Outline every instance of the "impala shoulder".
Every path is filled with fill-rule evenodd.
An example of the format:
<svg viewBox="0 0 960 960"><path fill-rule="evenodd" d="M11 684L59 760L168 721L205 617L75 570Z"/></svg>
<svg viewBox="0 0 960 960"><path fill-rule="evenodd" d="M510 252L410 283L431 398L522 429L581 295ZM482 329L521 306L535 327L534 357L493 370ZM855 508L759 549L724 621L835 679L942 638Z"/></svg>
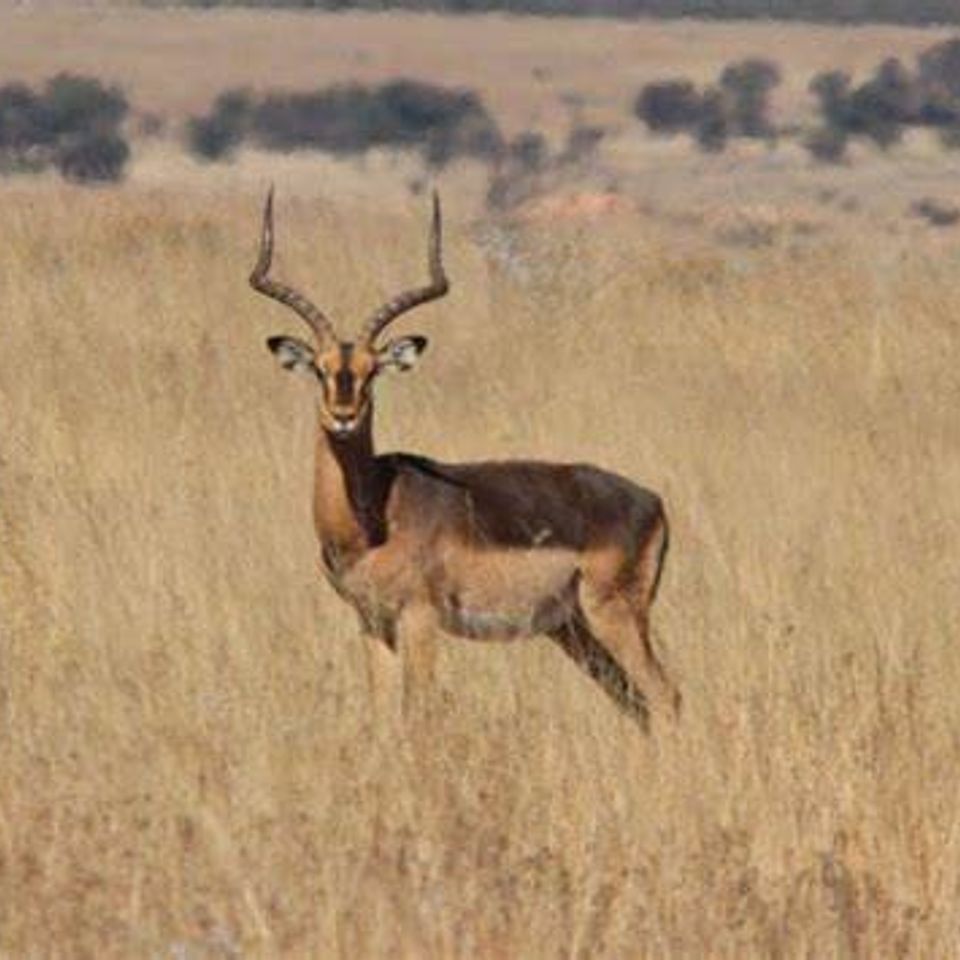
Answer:
<svg viewBox="0 0 960 960"><path fill-rule="evenodd" d="M404 453L391 453L378 458L392 470L397 480L426 478L453 487L462 488L466 485L455 466L442 463L420 455Z"/></svg>

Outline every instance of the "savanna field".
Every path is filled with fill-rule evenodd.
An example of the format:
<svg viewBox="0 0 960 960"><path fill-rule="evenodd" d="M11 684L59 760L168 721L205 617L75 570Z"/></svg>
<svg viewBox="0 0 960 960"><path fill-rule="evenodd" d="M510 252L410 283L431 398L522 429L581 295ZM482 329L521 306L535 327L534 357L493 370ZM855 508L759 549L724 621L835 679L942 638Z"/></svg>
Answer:
<svg viewBox="0 0 960 960"><path fill-rule="evenodd" d="M655 644L685 697L680 726L646 737L547 640L488 646L439 637L439 675L423 717L372 715L365 644L351 612L320 578L310 508L313 417L309 388L278 370L263 343L273 333L303 334L296 317L248 290L264 186L277 181L277 269L350 329L387 296L423 277L426 200L376 183L377 163L309 183L310 158L255 157L216 170L150 156L120 187L90 189L21 176L0 183L0 425L0 957L152 957L535 958L954 957L960 948L960 603L960 362L960 243L952 233L870 228L869 216L798 238L786 230L755 244L724 244L630 206L592 217L495 221L476 213L469 170L443 177L451 296L397 321L397 331L428 335L431 346L413 374L384 378L378 389L378 445L453 460L520 457L595 462L662 492L672 521L672 546L653 619ZM894 176L894 159L819 176L866 184ZM694 161L719 183L726 159ZM803 168L782 175L803 185Z"/></svg>

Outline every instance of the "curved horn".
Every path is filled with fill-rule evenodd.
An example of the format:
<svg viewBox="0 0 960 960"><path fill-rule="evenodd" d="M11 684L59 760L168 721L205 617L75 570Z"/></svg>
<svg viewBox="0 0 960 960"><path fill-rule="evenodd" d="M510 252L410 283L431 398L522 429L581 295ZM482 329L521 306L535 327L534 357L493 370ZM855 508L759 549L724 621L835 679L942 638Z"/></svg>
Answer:
<svg viewBox="0 0 960 960"><path fill-rule="evenodd" d="M379 334L395 319L403 313L419 305L444 296L449 291L449 283L443 268L441 256L442 233L440 203L438 194L434 190L433 197L431 229L428 248L428 261L430 277L430 285L405 291L387 302L372 315L363 328L361 336L365 341L372 344Z"/></svg>
<svg viewBox="0 0 960 960"><path fill-rule="evenodd" d="M292 288L272 279L268 275L272 260L274 228L273 223L273 199L274 189L271 184L267 197L264 212L260 247L257 261L249 278L250 285L257 291L290 307L312 328L319 339L336 339L335 331L329 319L312 302Z"/></svg>

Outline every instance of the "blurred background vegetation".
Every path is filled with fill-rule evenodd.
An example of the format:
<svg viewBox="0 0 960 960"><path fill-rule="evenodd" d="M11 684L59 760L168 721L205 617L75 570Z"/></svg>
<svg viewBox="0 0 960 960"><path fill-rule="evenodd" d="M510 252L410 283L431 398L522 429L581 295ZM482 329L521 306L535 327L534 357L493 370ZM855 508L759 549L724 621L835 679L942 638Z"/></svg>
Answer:
<svg viewBox="0 0 960 960"><path fill-rule="evenodd" d="M412 155L423 174L410 182L415 189L447 166L466 160L486 170L485 205L492 211L506 211L600 170L610 185L616 181L600 159L604 143L619 130L585 118L582 96L565 94L568 123L560 142L534 126L509 135L479 90L402 77L378 84L347 81L298 90L245 87L224 89L204 111L177 121L173 134L179 146L204 163L228 162L244 149L273 152L316 151L340 158L361 158L375 149ZM912 64L893 56L883 59L859 82L849 70L837 68L816 72L806 87L807 108L804 120L779 116L773 99L787 72L775 59L754 56L730 61L710 81L698 83L680 71L624 92L626 124L640 122L653 137L687 136L703 153L721 153L735 140L756 141L771 151L788 142L800 146L816 163L848 163L850 146L859 141L885 152L899 145L910 130L930 130L943 150L960 147L960 38L948 38L922 48ZM121 86L89 76L61 72L35 87L16 80L0 86L0 174L40 173L52 169L73 182L92 184L116 181L125 175L137 139L149 139L168 128L164 117L138 110ZM942 217L915 205L912 211L939 225L953 225L952 207Z"/></svg>
<svg viewBox="0 0 960 960"><path fill-rule="evenodd" d="M207 8L220 7L383 10L396 9L421 11L436 10L453 13L469 13L495 11L536 15L686 17L729 19L754 18L850 23L879 22L922 24L960 22L960 5L954 0L186 0L175 5ZM157 7L174 5L156 0L148 0L147 5Z"/></svg>

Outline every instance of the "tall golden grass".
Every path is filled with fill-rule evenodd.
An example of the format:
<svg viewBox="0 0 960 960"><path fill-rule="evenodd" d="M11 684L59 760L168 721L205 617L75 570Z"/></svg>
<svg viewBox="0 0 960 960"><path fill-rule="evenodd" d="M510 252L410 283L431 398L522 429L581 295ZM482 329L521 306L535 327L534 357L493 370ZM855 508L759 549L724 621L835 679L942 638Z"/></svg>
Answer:
<svg viewBox="0 0 960 960"><path fill-rule="evenodd" d="M805 250L677 253L640 218L485 231L456 218L456 195L448 195L450 298L401 322L433 341L416 374L380 385L380 443L452 459L522 455L596 461L663 492L675 540L655 614L655 637L686 698L678 735L646 739L545 640L494 647L443 639L431 723L375 722L369 707L363 644L349 611L319 579L309 510L312 409L307 388L276 370L262 339L298 323L247 290L259 201L253 193L125 189L91 193L47 186L5 192L0 264L0 517L4 547L0 556L0 955L7 957L950 957L960 940L960 697L960 552L960 392L958 251L909 253L878 237ZM278 264L348 324L384 294L422 275L424 210L386 216L282 195Z"/></svg>

